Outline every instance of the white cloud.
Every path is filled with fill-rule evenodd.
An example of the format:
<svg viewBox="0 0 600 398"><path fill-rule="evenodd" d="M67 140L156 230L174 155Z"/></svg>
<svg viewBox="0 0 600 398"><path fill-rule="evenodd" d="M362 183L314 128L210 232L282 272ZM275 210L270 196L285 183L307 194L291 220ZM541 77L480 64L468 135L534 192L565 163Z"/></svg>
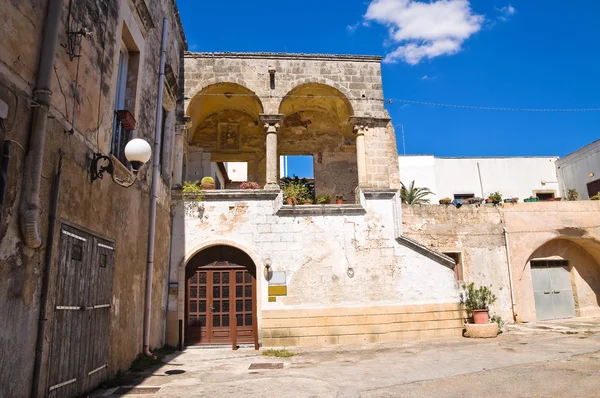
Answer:
<svg viewBox="0 0 600 398"><path fill-rule="evenodd" d="M498 20L502 21L504 22L508 20L510 16L514 15L516 13L516 9L511 5L509 3L509 5L499 8L495 7L496 12L497 11L502 15L498 16Z"/></svg>
<svg viewBox="0 0 600 398"><path fill-rule="evenodd" d="M418 63L424 58L430 59L442 55L451 55L459 52L464 41L480 30L485 17L474 13L471 9L469 0L438 0L427 2L412 0L372 0L364 17L366 21L374 21L389 27L390 38L394 41L397 48L385 57L384 62L396 62L401 60L413 65Z"/></svg>

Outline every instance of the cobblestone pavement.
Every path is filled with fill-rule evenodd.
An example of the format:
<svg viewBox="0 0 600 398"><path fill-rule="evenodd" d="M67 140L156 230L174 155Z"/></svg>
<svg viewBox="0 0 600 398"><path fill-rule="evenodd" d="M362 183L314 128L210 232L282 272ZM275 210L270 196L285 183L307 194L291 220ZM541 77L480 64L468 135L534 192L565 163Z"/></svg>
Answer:
<svg viewBox="0 0 600 398"><path fill-rule="evenodd" d="M136 387L129 392L115 388L96 391L93 396L126 396L143 393L153 397L550 397L600 397L600 318L581 318L576 320L511 326L507 332L494 339L469 339L465 338L351 346L332 346L316 348L287 348L298 355L288 358L271 358L249 348L239 350L190 348L180 353L175 353L166 358L167 363L151 371L133 376L128 387Z"/></svg>

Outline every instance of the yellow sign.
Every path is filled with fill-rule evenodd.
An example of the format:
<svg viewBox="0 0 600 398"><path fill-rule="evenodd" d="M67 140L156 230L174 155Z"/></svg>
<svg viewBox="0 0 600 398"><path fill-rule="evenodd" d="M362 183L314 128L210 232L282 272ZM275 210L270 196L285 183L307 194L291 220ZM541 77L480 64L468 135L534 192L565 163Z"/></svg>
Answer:
<svg viewBox="0 0 600 398"><path fill-rule="evenodd" d="M287 296L287 286L283 285L281 286L268 286L268 295L271 296Z"/></svg>

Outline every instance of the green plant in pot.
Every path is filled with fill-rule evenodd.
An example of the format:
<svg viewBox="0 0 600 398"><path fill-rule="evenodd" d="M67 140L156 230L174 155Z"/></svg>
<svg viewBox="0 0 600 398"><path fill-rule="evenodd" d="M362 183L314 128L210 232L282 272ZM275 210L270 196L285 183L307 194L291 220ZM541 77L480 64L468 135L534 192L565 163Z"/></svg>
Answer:
<svg viewBox="0 0 600 398"><path fill-rule="evenodd" d="M567 196L567 200L570 201L574 201L578 200L579 194L577 190L575 189L568 189Z"/></svg>
<svg viewBox="0 0 600 398"><path fill-rule="evenodd" d="M298 183L292 182L284 187L283 192L286 199L288 205L295 205L304 198L308 196L308 190L305 185Z"/></svg>
<svg viewBox="0 0 600 398"><path fill-rule="evenodd" d="M316 200L317 203L320 204L328 204L330 203L332 198L331 195L327 194L322 194L324 195L319 195Z"/></svg>
<svg viewBox="0 0 600 398"><path fill-rule="evenodd" d="M474 283L470 283L466 285L466 289L462 298L461 301L465 306L468 316L472 317L474 324L487 324L489 321L489 305L494 304L497 298L488 286L484 286L476 288Z"/></svg>
<svg viewBox="0 0 600 398"><path fill-rule="evenodd" d="M215 182L213 178L211 177L203 177L200 184L200 188L203 190L214 190L215 188Z"/></svg>
<svg viewBox="0 0 600 398"><path fill-rule="evenodd" d="M203 201L204 195L199 185L199 181L189 182L191 181L185 181L181 189L182 195L185 205L186 211L193 211L201 207L201 202Z"/></svg>
<svg viewBox="0 0 600 398"><path fill-rule="evenodd" d="M488 198L488 203L498 204L502 202L502 194L498 193L500 192L495 192L491 194L490 194Z"/></svg>
<svg viewBox="0 0 600 398"><path fill-rule="evenodd" d="M590 197L590 200L600 200L600 192L599 192L595 195Z"/></svg>

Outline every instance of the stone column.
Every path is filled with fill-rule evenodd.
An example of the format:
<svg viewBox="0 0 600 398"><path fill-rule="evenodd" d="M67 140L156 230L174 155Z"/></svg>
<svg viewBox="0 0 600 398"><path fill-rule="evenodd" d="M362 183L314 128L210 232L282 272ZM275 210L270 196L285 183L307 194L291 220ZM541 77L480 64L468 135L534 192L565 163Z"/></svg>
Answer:
<svg viewBox="0 0 600 398"><path fill-rule="evenodd" d="M191 117L186 116L177 120L175 126L175 133L173 149L173 175L172 186L182 186L186 177L183 173L183 162L185 149L184 147L184 143L187 138L188 127L191 127Z"/></svg>
<svg viewBox="0 0 600 398"><path fill-rule="evenodd" d="M265 128L266 140L265 151L266 149L266 184L264 189L271 190L279 190L278 167L279 161L277 143L277 135L280 125L280 123L283 119L283 115L278 114L274 115L263 115L260 116Z"/></svg>
<svg viewBox="0 0 600 398"><path fill-rule="evenodd" d="M358 176L358 186L363 187L367 185L367 168L366 163L365 140L365 133L368 129L368 126L362 125L357 125L353 128L356 135L357 166Z"/></svg>
<svg viewBox="0 0 600 398"><path fill-rule="evenodd" d="M385 155L387 146L386 142L381 140L380 132L385 130L385 126L390 122L389 118L362 117L354 116L349 120L354 126L354 131L356 135L357 166L358 176L358 188L377 187L379 174L383 172L383 166L387 166L389 162ZM397 154L392 154L397 159ZM371 170L370 174L368 170Z"/></svg>

